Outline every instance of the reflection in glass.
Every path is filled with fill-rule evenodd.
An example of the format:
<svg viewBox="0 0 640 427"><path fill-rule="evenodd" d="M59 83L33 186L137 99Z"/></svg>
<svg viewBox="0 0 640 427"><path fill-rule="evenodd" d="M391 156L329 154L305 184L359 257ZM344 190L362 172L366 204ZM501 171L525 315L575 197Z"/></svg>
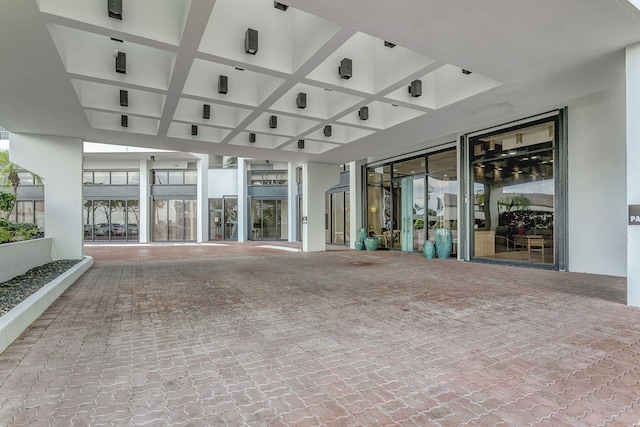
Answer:
<svg viewBox="0 0 640 427"><path fill-rule="evenodd" d="M127 183L127 172L125 171L114 171L112 172L111 173L111 185L126 185Z"/></svg>
<svg viewBox="0 0 640 427"><path fill-rule="evenodd" d="M139 229L140 219L139 204L138 200L129 200L127 203L127 240L131 241L135 241L139 240Z"/></svg>
<svg viewBox="0 0 640 427"><path fill-rule="evenodd" d="M152 213L153 221L153 241L164 241L168 240L168 223L167 212L168 200L153 200L153 209Z"/></svg>
<svg viewBox="0 0 640 427"><path fill-rule="evenodd" d="M237 240L237 217L238 203L236 197L230 197L228 198L224 198L224 221L225 225L224 240Z"/></svg>
<svg viewBox="0 0 640 427"><path fill-rule="evenodd" d="M126 200L110 200L111 212L111 219L110 224L111 240L126 240Z"/></svg>
<svg viewBox="0 0 640 427"><path fill-rule="evenodd" d="M551 121L513 130L500 134L485 135L470 140L473 155L472 164L474 179L474 255L478 257L552 264L554 260L554 204L555 192L553 143L555 139L555 124Z"/></svg>

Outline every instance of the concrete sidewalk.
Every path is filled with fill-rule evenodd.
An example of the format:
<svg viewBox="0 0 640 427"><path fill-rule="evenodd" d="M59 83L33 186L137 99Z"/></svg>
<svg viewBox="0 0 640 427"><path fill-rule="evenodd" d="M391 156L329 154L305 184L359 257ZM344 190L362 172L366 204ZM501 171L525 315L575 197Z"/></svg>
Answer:
<svg viewBox="0 0 640 427"><path fill-rule="evenodd" d="M509 425L630 426L640 424L640 310L625 306L625 279L619 278L428 259L417 255L386 252L359 252L338 248L322 253L298 253L258 247L257 242L224 246L91 246L85 251L95 259L95 265L0 356L0 425L57 426L170 426L352 426Z"/></svg>

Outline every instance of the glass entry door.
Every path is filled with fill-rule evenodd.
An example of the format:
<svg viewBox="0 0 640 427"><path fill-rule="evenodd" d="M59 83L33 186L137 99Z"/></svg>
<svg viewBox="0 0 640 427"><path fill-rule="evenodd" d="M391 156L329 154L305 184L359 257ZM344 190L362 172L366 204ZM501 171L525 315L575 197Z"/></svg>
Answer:
<svg viewBox="0 0 640 427"><path fill-rule="evenodd" d="M287 238L288 220L288 200L251 199L251 235L249 236L251 240L282 240Z"/></svg>
<svg viewBox="0 0 640 427"><path fill-rule="evenodd" d="M425 240L425 177L404 177L398 184L394 193L396 196L395 204L399 205L399 209L393 210L397 213L398 219L396 222L400 227L400 249L405 252L412 252L421 251Z"/></svg>

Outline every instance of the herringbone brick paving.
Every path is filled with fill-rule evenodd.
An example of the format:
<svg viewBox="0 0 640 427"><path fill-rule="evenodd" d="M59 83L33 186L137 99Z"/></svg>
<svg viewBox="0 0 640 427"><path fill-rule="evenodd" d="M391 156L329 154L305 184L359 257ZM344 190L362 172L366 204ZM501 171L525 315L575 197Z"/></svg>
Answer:
<svg viewBox="0 0 640 427"><path fill-rule="evenodd" d="M90 247L86 252L95 257L95 265L38 319L0 358L0 424L11 426L168 426L431 426L560 426L640 426L640 310L625 306L625 280L618 278L458 262L454 260L427 260L415 254L337 250L311 254L286 252L235 243L228 247L200 246L170 246Z"/></svg>

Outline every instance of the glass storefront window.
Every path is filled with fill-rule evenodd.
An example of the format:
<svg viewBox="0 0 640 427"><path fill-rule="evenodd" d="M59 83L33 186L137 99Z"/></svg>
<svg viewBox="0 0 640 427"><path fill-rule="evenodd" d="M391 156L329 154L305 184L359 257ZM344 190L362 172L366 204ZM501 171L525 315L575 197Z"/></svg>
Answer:
<svg viewBox="0 0 640 427"><path fill-rule="evenodd" d="M93 184L100 185L109 185L110 183L110 172L108 171L94 171L93 174Z"/></svg>
<svg viewBox="0 0 640 427"><path fill-rule="evenodd" d="M184 184L192 185L196 185L197 183L197 171L195 170L189 170L184 172Z"/></svg>
<svg viewBox="0 0 640 427"><path fill-rule="evenodd" d="M473 211L474 253L475 257L548 264L554 264L554 242L555 190L554 167L555 120L543 121L497 133L470 138L470 149L472 156L474 207Z"/></svg>
<svg viewBox="0 0 640 427"><path fill-rule="evenodd" d="M435 228L452 228L454 252L457 240L457 197L458 193L457 168L457 150L452 148L383 165L369 167L367 171L367 220L368 230L380 238L381 247L411 252L422 250L422 246L426 240L434 240Z"/></svg>
<svg viewBox="0 0 640 427"><path fill-rule="evenodd" d="M140 175L139 171L129 171L128 174L128 179L127 183L130 185L139 185L140 181Z"/></svg>
<svg viewBox="0 0 640 427"><path fill-rule="evenodd" d="M83 183L86 184L92 184L94 183L93 178L93 172L92 172L87 171L83 172Z"/></svg>
<svg viewBox="0 0 640 427"><path fill-rule="evenodd" d="M168 172L166 171L153 171L153 183L157 185L165 185L169 183Z"/></svg>
<svg viewBox="0 0 640 427"><path fill-rule="evenodd" d="M171 185L180 185L184 184L184 172L182 171L169 171L168 174L168 184Z"/></svg>
<svg viewBox="0 0 640 427"><path fill-rule="evenodd" d="M127 183L127 172L123 171L114 171L112 172L111 173L111 185L126 185Z"/></svg>
<svg viewBox="0 0 640 427"><path fill-rule="evenodd" d="M238 202L236 197L226 197L223 199L224 203L224 240L237 240L237 218Z"/></svg>

